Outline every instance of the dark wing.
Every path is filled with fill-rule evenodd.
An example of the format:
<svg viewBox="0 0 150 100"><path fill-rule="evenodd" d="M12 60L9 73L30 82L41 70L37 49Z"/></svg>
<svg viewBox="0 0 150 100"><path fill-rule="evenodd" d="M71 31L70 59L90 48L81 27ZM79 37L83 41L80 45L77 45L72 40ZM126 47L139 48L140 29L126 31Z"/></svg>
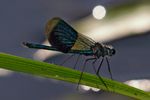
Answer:
<svg viewBox="0 0 150 100"><path fill-rule="evenodd" d="M81 34L80 34L76 31L69 25L66 22L59 18L53 18L52 20L48 21L47 25L46 26L46 31L45 31L49 41L52 46L53 47L59 50L60 51L64 52L68 52L72 50L90 50L91 45L94 45L95 42L91 39Z"/></svg>
<svg viewBox="0 0 150 100"><path fill-rule="evenodd" d="M45 32L47 36L48 40L52 46L53 47L59 50L60 51L64 52L68 52L70 49L71 51L71 49L75 43L76 40L78 36L77 36L78 34L73 28L61 19L59 18L54 18L52 19L47 22Z"/></svg>

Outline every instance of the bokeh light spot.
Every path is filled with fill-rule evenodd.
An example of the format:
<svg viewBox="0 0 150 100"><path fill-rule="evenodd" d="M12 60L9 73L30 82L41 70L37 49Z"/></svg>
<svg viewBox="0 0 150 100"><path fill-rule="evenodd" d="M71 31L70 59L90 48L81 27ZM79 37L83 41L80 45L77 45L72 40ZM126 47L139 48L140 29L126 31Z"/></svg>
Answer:
<svg viewBox="0 0 150 100"><path fill-rule="evenodd" d="M97 7L96 5L93 9L93 12L92 13L94 18L98 19L99 20L105 17L106 13L106 9L103 7L105 6L99 5Z"/></svg>

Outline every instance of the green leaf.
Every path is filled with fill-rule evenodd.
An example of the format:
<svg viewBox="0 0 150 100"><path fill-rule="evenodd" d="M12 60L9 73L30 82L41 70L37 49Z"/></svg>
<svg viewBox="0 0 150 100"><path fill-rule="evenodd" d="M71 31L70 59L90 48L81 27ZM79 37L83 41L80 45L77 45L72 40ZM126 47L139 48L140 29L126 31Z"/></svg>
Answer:
<svg viewBox="0 0 150 100"><path fill-rule="evenodd" d="M68 82L75 83L75 84L78 83L81 72L76 70L71 69L61 66L47 63L24 58L11 55L10 54L0 53L0 68L2 68L14 71L26 73L31 74L38 76L44 77L51 78ZM82 84L93 87L103 89L103 90L115 92L121 94L138 99L145 100L150 100L150 96L149 93L143 91L126 85L122 83L105 78L102 78L107 86L108 88L108 90L105 86L99 79L97 76L88 73L84 73L82 78L81 83Z"/></svg>

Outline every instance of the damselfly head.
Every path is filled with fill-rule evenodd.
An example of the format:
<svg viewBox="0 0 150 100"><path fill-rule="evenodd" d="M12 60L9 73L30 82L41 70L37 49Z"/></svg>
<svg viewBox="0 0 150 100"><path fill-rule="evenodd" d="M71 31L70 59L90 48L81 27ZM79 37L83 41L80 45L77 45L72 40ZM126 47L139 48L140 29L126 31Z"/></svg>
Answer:
<svg viewBox="0 0 150 100"><path fill-rule="evenodd" d="M106 48L108 49L108 56L112 56L115 55L116 51L112 46L108 46L107 44Z"/></svg>
<svg viewBox="0 0 150 100"><path fill-rule="evenodd" d="M111 55L113 55L117 52L116 51L113 47L111 50Z"/></svg>

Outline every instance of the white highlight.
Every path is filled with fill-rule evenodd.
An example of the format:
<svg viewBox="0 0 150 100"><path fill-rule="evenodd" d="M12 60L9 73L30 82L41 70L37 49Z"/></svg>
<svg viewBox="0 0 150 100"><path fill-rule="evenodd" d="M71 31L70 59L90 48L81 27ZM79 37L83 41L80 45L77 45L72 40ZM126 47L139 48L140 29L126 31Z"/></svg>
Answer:
<svg viewBox="0 0 150 100"><path fill-rule="evenodd" d="M0 68L0 76L7 76L13 73L12 72L12 71L7 70L3 69Z"/></svg>
<svg viewBox="0 0 150 100"><path fill-rule="evenodd" d="M105 6L99 5L97 7L96 5L93 9L93 12L92 13L94 18L98 19L99 20L105 17L106 13L106 9L103 7Z"/></svg>
<svg viewBox="0 0 150 100"><path fill-rule="evenodd" d="M87 91L91 90L95 92L101 91L100 90L100 89L88 86L84 85L80 85L80 87L83 91Z"/></svg>
<svg viewBox="0 0 150 100"><path fill-rule="evenodd" d="M150 80L148 79L141 79L137 80L131 80L124 82L127 84L136 88L140 89L144 91L150 91Z"/></svg>

